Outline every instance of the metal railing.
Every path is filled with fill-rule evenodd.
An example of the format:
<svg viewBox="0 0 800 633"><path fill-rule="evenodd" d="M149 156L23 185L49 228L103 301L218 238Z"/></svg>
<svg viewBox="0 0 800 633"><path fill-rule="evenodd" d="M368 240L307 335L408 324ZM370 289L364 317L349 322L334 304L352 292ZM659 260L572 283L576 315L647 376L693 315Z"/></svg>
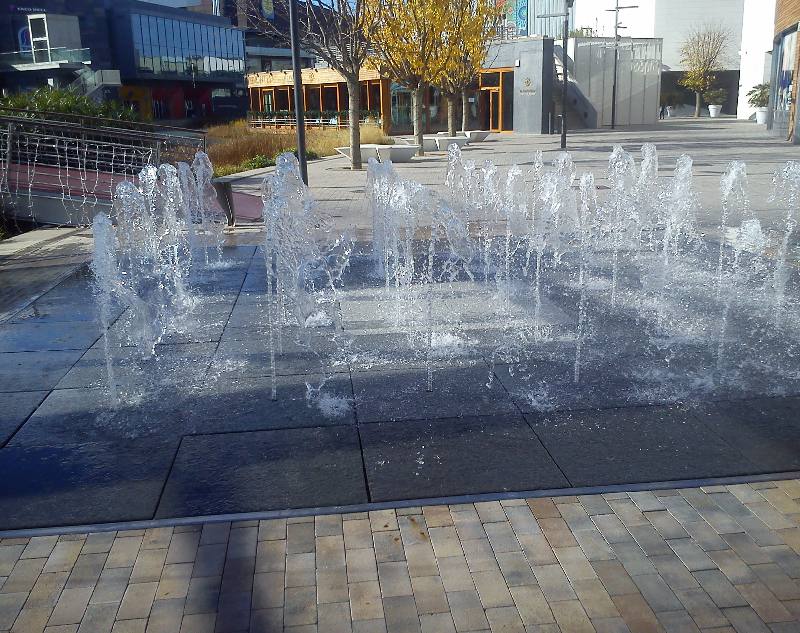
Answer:
<svg viewBox="0 0 800 633"><path fill-rule="evenodd" d="M67 118L79 118L86 122L93 121L94 125L78 124L74 121L4 115L0 112L0 208L12 217L36 221L36 198L60 199L65 224L82 224L90 222L98 203L109 204L118 182L134 178L145 165L192 160L196 151L205 149L205 134L178 128L172 130L158 129L154 126L74 115L62 115Z"/></svg>
<svg viewBox="0 0 800 633"><path fill-rule="evenodd" d="M56 48L44 49L36 52L36 59L33 50L8 52L0 53L0 65L16 66L49 63L87 63L91 62L91 52L89 48L71 49L60 47Z"/></svg>
<svg viewBox="0 0 800 633"><path fill-rule="evenodd" d="M251 111L247 115L249 127L257 129L273 129L294 128L296 124L295 116L274 113ZM349 125L349 117L343 114L327 117L317 116L319 117L309 116L307 112L304 121L306 127L314 129L346 129ZM373 116L364 116L359 118L359 124L381 127L381 119Z"/></svg>

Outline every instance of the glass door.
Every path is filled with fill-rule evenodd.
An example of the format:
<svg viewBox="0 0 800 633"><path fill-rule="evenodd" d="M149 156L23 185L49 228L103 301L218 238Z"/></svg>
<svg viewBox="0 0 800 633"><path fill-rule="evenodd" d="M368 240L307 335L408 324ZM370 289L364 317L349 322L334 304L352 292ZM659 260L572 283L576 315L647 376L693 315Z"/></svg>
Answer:
<svg viewBox="0 0 800 633"><path fill-rule="evenodd" d="M489 112L490 130L494 132L499 132L501 129L500 115L501 109L500 90L489 90Z"/></svg>

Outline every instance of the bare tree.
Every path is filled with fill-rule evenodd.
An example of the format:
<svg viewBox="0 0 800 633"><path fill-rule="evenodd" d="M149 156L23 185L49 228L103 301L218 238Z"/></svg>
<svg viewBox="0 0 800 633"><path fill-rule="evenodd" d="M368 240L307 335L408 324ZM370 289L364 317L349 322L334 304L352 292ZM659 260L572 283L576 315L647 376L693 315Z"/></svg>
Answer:
<svg viewBox="0 0 800 633"><path fill-rule="evenodd" d="M695 92L695 117L699 117L702 103L702 94L712 88L716 78L716 72L722 70L727 58L727 51L731 38L730 31L719 25L703 25L690 31L680 48L681 62L686 69L679 83L685 87Z"/></svg>
<svg viewBox="0 0 800 633"><path fill-rule="evenodd" d="M368 56L370 35L374 28L372 13L367 11L365 0L301 0L298 5L300 39L304 49L323 61L343 76L346 82L348 91L349 135L352 169L360 169L362 165L360 146L360 130L361 94L359 76ZM261 0L239 0L251 26L287 48L290 44L289 28L280 29L276 24L287 25L290 0L274 0L275 20L267 19L261 12Z"/></svg>

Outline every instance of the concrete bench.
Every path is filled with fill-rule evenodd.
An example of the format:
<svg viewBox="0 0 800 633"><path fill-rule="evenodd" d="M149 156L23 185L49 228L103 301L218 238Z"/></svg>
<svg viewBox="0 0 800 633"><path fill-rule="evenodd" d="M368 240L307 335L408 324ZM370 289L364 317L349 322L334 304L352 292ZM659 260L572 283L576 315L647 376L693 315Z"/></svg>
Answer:
<svg viewBox="0 0 800 633"><path fill-rule="evenodd" d="M433 151L437 151L437 147L435 137L429 136L425 136L423 139L423 147L425 152ZM400 144L409 145L414 145L415 138L396 137L396 139ZM416 145L417 149L420 146Z"/></svg>
<svg viewBox="0 0 800 633"><path fill-rule="evenodd" d="M384 162L390 161L393 163L401 163L410 162L417 153L419 149L419 145L414 144L402 145L382 145L378 146L379 161Z"/></svg>
<svg viewBox="0 0 800 633"><path fill-rule="evenodd" d="M459 134L466 136L470 143L475 142L480 142L484 141L488 137L491 132L482 130L468 130L466 131L459 131Z"/></svg>
<svg viewBox="0 0 800 633"><path fill-rule="evenodd" d="M367 163L370 157L380 161L380 158L378 154L378 148L382 146L375 144L363 144L360 146L361 150L362 163ZM340 154L350 159L351 157L351 150L349 146L337 147L334 149Z"/></svg>
<svg viewBox="0 0 800 633"><path fill-rule="evenodd" d="M464 136L456 136L454 137L450 136L436 135L438 136L429 137L433 140L438 151L446 151L451 144L455 144L459 147L462 147L468 144L468 139Z"/></svg>
<svg viewBox="0 0 800 633"><path fill-rule="evenodd" d="M213 178L212 183L217 195L217 200L220 206L226 215L227 225L231 227L235 226L235 207L234 207L232 186L233 182L241 179L241 175L233 174L232 175Z"/></svg>

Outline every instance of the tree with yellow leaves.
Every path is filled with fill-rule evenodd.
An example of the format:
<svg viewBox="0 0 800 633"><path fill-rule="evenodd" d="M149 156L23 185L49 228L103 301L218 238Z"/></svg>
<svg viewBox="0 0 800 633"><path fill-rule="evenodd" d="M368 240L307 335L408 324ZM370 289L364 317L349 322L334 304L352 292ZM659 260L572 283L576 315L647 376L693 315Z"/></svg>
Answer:
<svg viewBox="0 0 800 633"><path fill-rule="evenodd" d="M381 72L412 91L412 117L416 142L420 146L419 155L423 155L423 119L422 114L424 95L429 86L438 84L451 64L454 53L460 47L456 39L461 31L461 26L455 23L451 4L454 0L366 0L376 24L371 40L374 62Z"/></svg>
<svg viewBox="0 0 800 633"><path fill-rule="evenodd" d="M701 95L712 88L716 80L716 72L722 70L725 60L730 41L730 33L722 26L706 25L695 28L688 33L680 48L681 62L686 69L679 84L695 92L695 109L694 116L699 118L702 104Z"/></svg>
<svg viewBox="0 0 800 633"><path fill-rule="evenodd" d="M438 84L447 101L448 111L448 131L451 136L456 134L456 100L460 95L462 110L461 130L468 130L468 98L467 91L472 84L485 61L491 39L494 35L498 21L506 12L505 4L496 0L450 0L450 23L449 30L453 34L448 40L454 43L455 49L449 57L450 63L441 77Z"/></svg>

